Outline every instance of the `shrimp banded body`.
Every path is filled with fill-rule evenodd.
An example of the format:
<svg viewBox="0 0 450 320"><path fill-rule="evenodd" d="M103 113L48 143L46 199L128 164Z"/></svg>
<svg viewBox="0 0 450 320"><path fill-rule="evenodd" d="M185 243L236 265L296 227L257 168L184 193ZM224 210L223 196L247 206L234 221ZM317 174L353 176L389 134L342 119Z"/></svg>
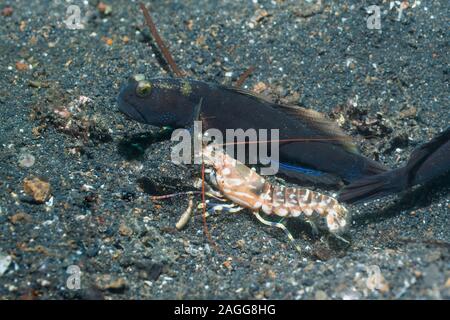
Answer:
<svg viewBox="0 0 450 320"><path fill-rule="evenodd" d="M284 228L265 220L259 216L259 210L268 215L275 215L288 218L302 217L306 220L312 222L319 218L324 219L330 232L335 233L340 233L348 226L350 217L346 208L335 199L329 196L303 188L286 187L278 184L272 184L247 166L227 154L219 148L209 145L203 149L203 160L205 164L212 167L210 174L210 180L223 197L227 198L241 207L250 209L262 223Z"/></svg>

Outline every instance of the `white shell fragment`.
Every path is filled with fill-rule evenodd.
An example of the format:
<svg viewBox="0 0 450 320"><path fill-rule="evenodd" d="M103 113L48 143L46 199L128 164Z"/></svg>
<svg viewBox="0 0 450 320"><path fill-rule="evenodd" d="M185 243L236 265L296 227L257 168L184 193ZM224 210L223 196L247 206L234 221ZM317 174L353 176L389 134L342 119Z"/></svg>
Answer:
<svg viewBox="0 0 450 320"><path fill-rule="evenodd" d="M1 252L0 253L0 276L1 276L5 273L12 261L12 257Z"/></svg>

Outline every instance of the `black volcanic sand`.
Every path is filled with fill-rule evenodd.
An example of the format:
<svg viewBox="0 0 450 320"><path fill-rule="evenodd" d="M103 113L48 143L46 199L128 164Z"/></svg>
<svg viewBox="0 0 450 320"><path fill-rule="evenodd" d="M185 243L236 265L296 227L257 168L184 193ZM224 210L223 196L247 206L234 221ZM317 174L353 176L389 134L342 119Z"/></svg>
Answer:
<svg viewBox="0 0 450 320"><path fill-rule="evenodd" d="M85 29L69 30L62 21L66 17L67 1L2 1L0 19L0 117L0 299L114 298L119 299L265 299L450 299L449 240L449 176L400 195L350 208L354 222L345 237L351 241L346 245L322 232L315 235L307 225L296 220L288 223L304 253L299 254L281 231L260 224L249 212L213 215L207 225L217 249L204 236L200 209L183 231L174 228L189 200L185 196L157 202L150 199L150 193L162 194L191 190L194 179L199 176L199 167L174 165L170 160L170 133L127 120L117 109L116 98L121 85L132 74L143 73L149 77L170 77L145 27L136 1L107 1L113 11L101 13L94 0L87 6L81 1L72 1L80 6ZM180 67L192 78L231 85L251 64L257 68L244 86L279 102L297 104L318 110L335 119L354 139L364 154L393 168L403 165L416 145L430 139L449 125L449 60L448 1L411 1L398 21L398 10L378 0L382 12L381 31L366 28L367 11L358 1L324 1L319 7L312 1L195 1L147 1L156 23ZM40 204L24 192L24 179L36 176L50 183L52 200ZM70 290L66 285L70 265L77 265L81 271L81 290ZM93 101L76 105L82 95Z"/></svg>

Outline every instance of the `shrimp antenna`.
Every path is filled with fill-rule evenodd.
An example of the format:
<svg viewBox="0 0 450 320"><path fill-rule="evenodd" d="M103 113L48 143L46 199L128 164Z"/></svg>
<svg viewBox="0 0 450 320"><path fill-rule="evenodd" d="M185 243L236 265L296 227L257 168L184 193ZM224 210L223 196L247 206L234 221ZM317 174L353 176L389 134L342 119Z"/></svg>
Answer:
<svg viewBox="0 0 450 320"><path fill-rule="evenodd" d="M148 10L141 1L140 7L143 13L146 23L149 28L151 34L169 66L177 77L184 77L184 72L180 69L178 67L169 50L160 36ZM235 86L238 88L242 86L246 79L254 72L255 68L254 66L251 66L241 75L237 81Z"/></svg>
<svg viewBox="0 0 450 320"><path fill-rule="evenodd" d="M178 77L183 77L184 73L178 68L176 64L164 42L160 36L152 19L148 10L141 1L140 7L143 12L144 18L152 36L156 42L158 47L163 55L165 59L171 68L174 74Z"/></svg>
<svg viewBox="0 0 450 320"><path fill-rule="evenodd" d="M178 196L186 195L190 195L199 194L202 192L198 191L188 191L186 192L181 192L164 195L151 196L150 199L153 200L163 200Z"/></svg>

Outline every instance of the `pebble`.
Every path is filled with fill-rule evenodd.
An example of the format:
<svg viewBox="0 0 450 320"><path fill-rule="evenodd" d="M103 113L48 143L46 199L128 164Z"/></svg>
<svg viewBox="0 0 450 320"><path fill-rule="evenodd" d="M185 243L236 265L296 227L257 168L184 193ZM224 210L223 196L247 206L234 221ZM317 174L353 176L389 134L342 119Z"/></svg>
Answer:
<svg viewBox="0 0 450 320"><path fill-rule="evenodd" d="M367 274L368 272L368 277L366 281L366 285L369 290L378 290L381 292L388 292L389 290L389 286L381 272L380 268L375 265L371 265L373 266L367 266L366 269Z"/></svg>
<svg viewBox="0 0 450 320"><path fill-rule="evenodd" d="M266 10L262 9L257 9L254 14L251 18L249 24L248 22L248 26L252 29L265 18L269 16L270 15Z"/></svg>
<svg viewBox="0 0 450 320"><path fill-rule="evenodd" d="M23 153L19 155L19 159L18 162L21 167L28 168L32 167L35 163L35 158L32 154L28 153Z"/></svg>
<svg viewBox="0 0 450 320"><path fill-rule="evenodd" d="M8 6L4 8L3 8L1 12L1 15L7 17L12 15L14 11L12 7Z"/></svg>
<svg viewBox="0 0 450 320"><path fill-rule="evenodd" d="M37 282L41 287L49 287L51 283L51 282L45 279L38 279Z"/></svg>
<svg viewBox="0 0 450 320"><path fill-rule="evenodd" d="M49 198L50 192L50 184L47 182L35 177L31 178L25 178L23 184L24 192L32 197L35 201L39 203L43 203Z"/></svg>
<svg viewBox="0 0 450 320"><path fill-rule="evenodd" d="M450 288L450 278L447 278L445 285L445 288Z"/></svg>
<svg viewBox="0 0 450 320"><path fill-rule="evenodd" d="M267 85L263 82L259 82L255 84L252 90L254 92L258 94L260 94L266 90L267 90Z"/></svg>
<svg viewBox="0 0 450 320"><path fill-rule="evenodd" d="M112 11L112 6L103 2L99 2L97 6L98 11L104 16L106 16L111 15Z"/></svg>
<svg viewBox="0 0 450 320"><path fill-rule="evenodd" d="M342 293L341 294L341 298L344 300L358 300L362 298L362 294L357 291L354 288L352 289L347 290Z"/></svg>
<svg viewBox="0 0 450 320"><path fill-rule="evenodd" d="M31 216L28 214L22 212L18 212L9 218L12 224L17 224L20 222L31 222L32 220Z"/></svg>
<svg viewBox="0 0 450 320"><path fill-rule="evenodd" d="M328 297L327 293L322 290L317 290L319 291L316 291L315 295L315 299L318 300L327 300L328 298Z"/></svg>
<svg viewBox="0 0 450 320"><path fill-rule="evenodd" d="M16 69L19 71L23 71L28 69L28 64L27 64L22 61L18 61L17 63L16 61Z"/></svg>
<svg viewBox="0 0 450 320"><path fill-rule="evenodd" d="M99 289L105 291L105 290L116 293L122 293L127 289L128 285L126 279L121 277L117 278L114 277L108 274L104 275L101 275L96 278L95 281L96 284Z"/></svg>
<svg viewBox="0 0 450 320"><path fill-rule="evenodd" d="M120 235L125 236L131 236L133 234L133 230L129 227L126 224L122 223L119 228L119 231Z"/></svg>

